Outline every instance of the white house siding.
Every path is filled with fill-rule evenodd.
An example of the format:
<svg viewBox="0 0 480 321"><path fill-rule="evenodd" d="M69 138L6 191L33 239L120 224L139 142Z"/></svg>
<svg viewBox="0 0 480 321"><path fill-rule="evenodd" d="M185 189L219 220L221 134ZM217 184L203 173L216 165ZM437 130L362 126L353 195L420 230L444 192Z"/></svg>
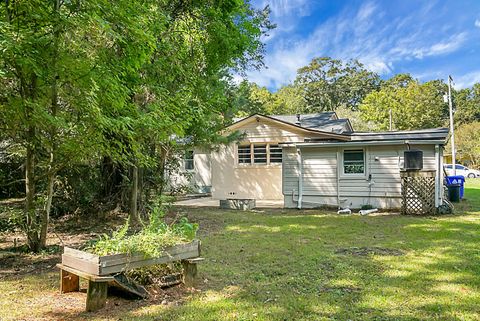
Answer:
<svg viewBox="0 0 480 321"><path fill-rule="evenodd" d="M254 165L238 164L237 159L237 143L233 143L227 146L221 146L217 151L213 151L211 155L212 169L212 197L215 199L240 198L272 200L279 200L283 199L282 186L282 168L281 164L264 165ZM269 120L263 120L257 121L254 119L237 130L246 133L242 143L263 143L298 142L303 141L303 137L300 132L296 132L289 127L276 124L274 126Z"/></svg>
<svg viewBox="0 0 480 321"><path fill-rule="evenodd" d="M366 174L360 177L356 177L343 174L343 148L328 149L320 147L302 148L304 176L303 181L303 190L302 207L316 207L324 205L357 208L367 204L381 208L399 208L401 204L401 191L400 170L403 166L403 153L407 148L403 145L393 145L389 146L365 146L366 158ZM284 203L286 207L297 207L298 191L298 163L295 148L284 148L284 159L289 159L284 164ZM412 148L422 150L424 154L424 169L435 170L435 152L434 145L413 145ZM337 176L339 177L338 182L339 192L337 196ZM339 165L337 172L337 156ZM359 149L349 147L345 149Z"/></svg>
<svg viewBox="0 0 480 321"><path fill-rule="evenodd" d="M211 188L212 184L211 179L211 161L210 152L205 150L195 149L194 154L194 165L193 186L200 192L211 192Z"/></svg>
<svg viewBox="0 0 480 321"><path fill-rule="evenodd" d="M169 179L170 185L171 188L176 189L186 187L191 191L197 193L207 193L211 192L212 181L211 178L211 160L210 151L198 148L195 148L193 156L194 164L194 170L184 170L184 164L181 164L181 168L179 172L171 175ZM183 162L183 158L179 161Z"/></svg>

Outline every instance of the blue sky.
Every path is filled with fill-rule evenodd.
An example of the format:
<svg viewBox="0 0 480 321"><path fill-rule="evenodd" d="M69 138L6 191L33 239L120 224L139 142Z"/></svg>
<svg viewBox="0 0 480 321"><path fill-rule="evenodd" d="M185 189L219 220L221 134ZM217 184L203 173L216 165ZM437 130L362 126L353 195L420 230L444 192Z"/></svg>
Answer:
<svg viewBox="0 0 480 321"><path fill-rule="evenodd" d="M445 79L451 74L457 88L469 87L476 82L480 82L480 0L439 0L435 1L411 0L386 1L324 0L253 0L253 6L260 8L268 4L272 11L271 20L278 25L264 40L267 50L265 61L267 68L260 71L251 71L246 74L248 79L273 91L295 79L297 69L308 64L313 57L326 56L341 59L357 58L370 69L380 74L382 78L388 78L397 73L409 73L420 80Z"/></svg>

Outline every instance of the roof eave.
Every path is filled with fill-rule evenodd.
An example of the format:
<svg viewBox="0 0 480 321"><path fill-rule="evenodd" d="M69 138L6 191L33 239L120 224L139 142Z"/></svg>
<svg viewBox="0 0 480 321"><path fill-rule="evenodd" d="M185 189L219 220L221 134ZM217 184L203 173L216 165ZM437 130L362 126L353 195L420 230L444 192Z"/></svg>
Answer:
<svg viewBox="0 0 480 321"><path fill-rule="evenodd" d="M405 140L373 141L358 141L336 142L317 142L307 143L282 143L281 146L286 147L325 147L348 146L355 146L388 145L435 145L445 145L445 140L413 140L403 139Z"/></svg>

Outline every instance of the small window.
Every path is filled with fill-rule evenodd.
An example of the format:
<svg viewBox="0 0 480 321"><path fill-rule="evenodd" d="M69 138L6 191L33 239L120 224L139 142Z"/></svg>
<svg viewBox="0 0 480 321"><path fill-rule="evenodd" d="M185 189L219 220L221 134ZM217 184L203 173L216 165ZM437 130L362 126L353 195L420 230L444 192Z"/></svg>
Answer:
<svg viewBox="0 0 480 321"><path fill-rule="evenodd" d="M187 151L186 150L184 157L184 166L185 170L193 170L194 168L194 152L191 150Z"/></svg>
<svg viewBox="0 0 480 321"><path fill-rule="evenodd" d="M456 169L459 170L463 170L464 168L464 166L460 165L455 165Z"/></svg>
<svg viewBox="0 0 480 321"><path fill-rule="evenodd" d="M251 149L250 145L239 145L238 148L238 163L241 164L251 164Z"/></svg>
<svg viewBox="0 0 480 321"><path fill-rule="evenodd" d="M254 145L254 163L257 164L266 164L267 162L267 145L265 144L261 145Z"/></svg>
<svg viewBox="0 0 480 321"><path fill-rule="evenodd" d="M278 145L271 145L269 146L270 158L270 163L282 163L282 148Z"/></svg>
<svg viewBox="0 0 480 321"><path fill-rule="evenodd" d="M344 167L344 173L347 174L364 174L365 172L364 150L345 150L344 153L343 163Z"/></svg>

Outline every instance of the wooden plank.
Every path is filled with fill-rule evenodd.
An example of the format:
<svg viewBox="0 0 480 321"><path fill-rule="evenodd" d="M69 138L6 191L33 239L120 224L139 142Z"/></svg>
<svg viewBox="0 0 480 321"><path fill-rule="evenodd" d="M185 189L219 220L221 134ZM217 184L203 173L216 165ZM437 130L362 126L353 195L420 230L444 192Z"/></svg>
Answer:
<svg viewBox="0 0 480 321"><path fill-rule="evenodd" d="M100 266L97 264L90 261L84 260L74 256L70 256L66 254L62 254L62 265L67 266L77 270L82 271L89 274L100 275Z"/></svg>
<svg viewBox="0 0 480 321"><path fill-rule="evenodd" d="M67 247L64 247L64 251L63 254L74 257L76 257L83 260L89 261L93 263L99 263L99 258L101 258L97 255L93 254L83 251Z"/></svg>
<svg viewBox="0 0 480 321"><path fill-rule="evenodd" d="M99 309L103 308L106 304L108 285L108 283L104 282L97 282L89 280L88 284L86 304L86 311L90 312L99 310Z"/></svg>
<svg viewBox="0 0 480 321"><path fill-rule="evenodd" d="M193 287L194 285L197 274L197 263L192 263L187 260L183 260L182 262L183 268L183 283L188 287Z"/></svg>
<svg viewBox="0 0 480 321"><path fill-rule="evenodd" d="M113 276L100 276L87 273L84 272L61 264L57 264L56 266L60 269L66 271L70 273L78 276L85 279L90 280L97 282L108 282L114 280Z"/></svg>
<svg viewBox="0 0 480 321"><path fill-rule="evenodd" d="M176 245L165 250L163 256L156 258L145 259L144 254L136 254L131 256L124 254L119 254L99 257L79 250L69 249L62 256L62 265L69 267L87 274L101 276L125 271L126 270L151 265L167 263L178 260L193 258L200 256L200 241L195 240L189 243ZM97 257L101 263L96 263Z"/></svg>
<svg viewBox="0 0 480 321"><path fill-rule="evenodd" d="M184 252L169 256L165 256L157 258L149 259L138 261L120 264L112 266L104 267L100 267L100 275L106 275L121 272L128 270L151 265L163 264L175 261L186 259L194 258L199 256L198 248L188 252Z"/></svg>
<svg viewBox="0 0 480 321"><path fill-rule="evenodd" d="M131 255L124 254L120 254L100 257L100 267L106 267L113 266L123 264L127 264L145 260L145 255L140 253ZM165 249L162 256L171 256L179 254L183 252L189 252L199 248L199 241L197 240L192 241L192 242L184 244L179 244L169 248Z"/></svg>
<svg viewBox="0 0 480 321"><path fill-rule="evenodd" d="M60 273L60 292L62 293L75 292L79 291L79 276L67 271L61 268Z"/></svg>

